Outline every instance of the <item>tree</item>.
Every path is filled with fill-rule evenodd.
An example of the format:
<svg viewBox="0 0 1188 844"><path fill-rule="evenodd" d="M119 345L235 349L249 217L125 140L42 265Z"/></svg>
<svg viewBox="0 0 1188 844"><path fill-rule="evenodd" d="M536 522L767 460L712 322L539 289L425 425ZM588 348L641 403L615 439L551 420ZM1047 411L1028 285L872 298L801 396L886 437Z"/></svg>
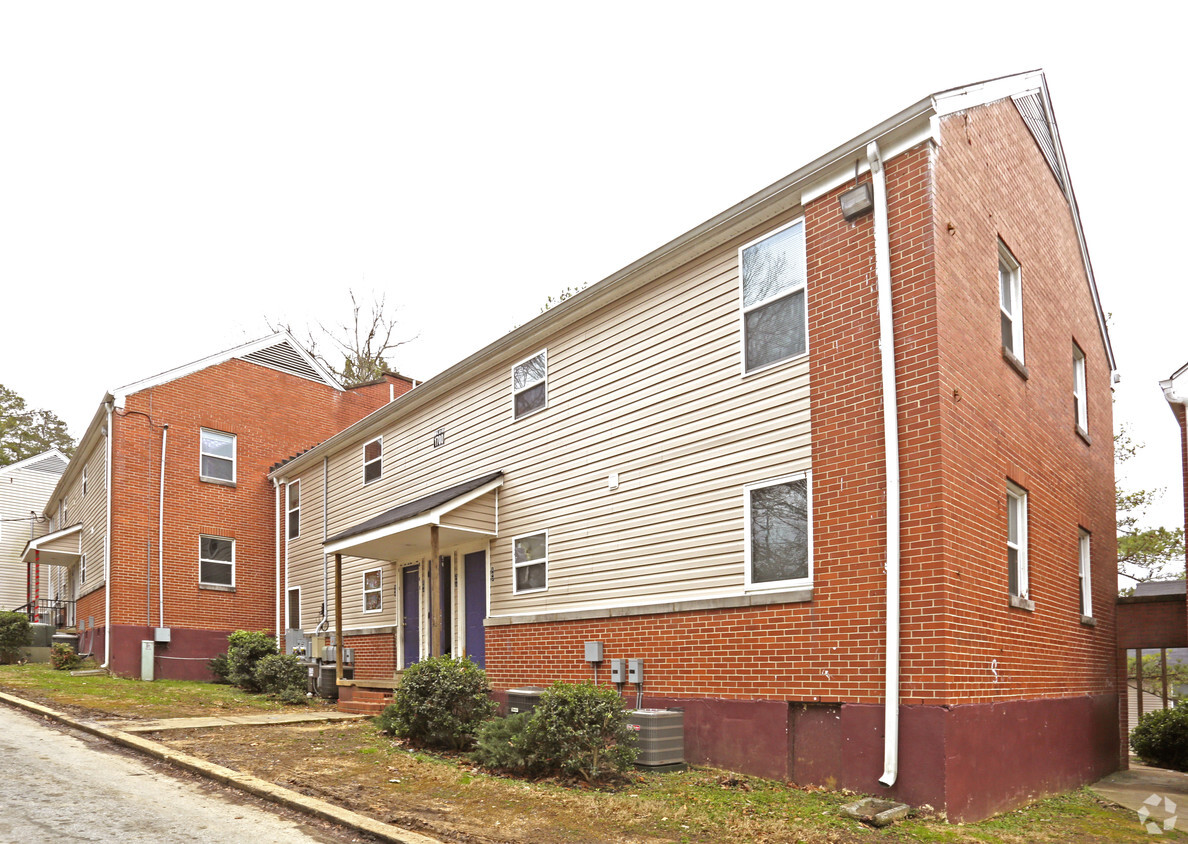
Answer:
<svg viewBox="0 0 1188 844"><path fill-rule="evenodd" d="M51 411L29 408L23 398L14 391L0 385L0 466L11 464L53 448L57 448L68 456L73 455L75 443L68 431L66 424Z"/></svg>
<svg viewBox="0 0 1188 844"><path fill-rule="evenodd" d="M1141 524L1148 508L1163 494L1163 489L1144 489L1128 491L1116 483L1115 492L1117 523L1117 549L1119 574L1137 582L1183 577L1185 570L1184 528L1169 529L1164 527L1144 528ZM1116 469L1120 469L1143 445L1133 441L1124 427L1115 437L1115 457Z"/></svg>
<svg viewBox="0 0 1188 844"><path fill-rule="evenodd" d="M566 286L555 299L552 295L548 296L545 303L541 309L542 314L551 308L563 302L579 293L589 285L584 283L579 286Z"/></svg>
<svg viewBox="0 0 1188 844"><path fill-rule="evenodd" d="M348 387L380 379L385 372L391 371L388 360L392 353L411 339L393 339L398 321L386 313L386 296L373 294L370 308L365 311L352 289L348 289L351 302L351 324L342 323L330 329L318 322L319 336L342 355L341 362L327 358L321 351L321 344L311 329L306 331L306 344L309 351L321 364L331 371ZM287 323L268 320L269 327L273 330L283 329L294 333Z"/></svg>

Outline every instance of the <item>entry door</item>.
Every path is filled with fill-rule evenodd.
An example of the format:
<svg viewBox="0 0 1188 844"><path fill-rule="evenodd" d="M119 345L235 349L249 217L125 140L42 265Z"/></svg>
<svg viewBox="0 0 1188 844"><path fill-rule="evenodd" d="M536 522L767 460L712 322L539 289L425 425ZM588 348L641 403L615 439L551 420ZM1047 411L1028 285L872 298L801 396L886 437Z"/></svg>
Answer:
<svg viewBox="0 0 1188 844"><path fill-rule="evenodd" d="M480 551L465 555L464 560L465 592L465 647L470 659L479 666L485 668L485 629L483 623L486 613L487 591L486 568L486 552Z"/></svg>
<svg viewBox="0 0 1188 844"><path fill-rule="evenodd" d="M419 597L419 567L413 566L402 569L402 619L404 658L403 668L407 668L420 660L420 637L419 624L420 618Z"/></svg>

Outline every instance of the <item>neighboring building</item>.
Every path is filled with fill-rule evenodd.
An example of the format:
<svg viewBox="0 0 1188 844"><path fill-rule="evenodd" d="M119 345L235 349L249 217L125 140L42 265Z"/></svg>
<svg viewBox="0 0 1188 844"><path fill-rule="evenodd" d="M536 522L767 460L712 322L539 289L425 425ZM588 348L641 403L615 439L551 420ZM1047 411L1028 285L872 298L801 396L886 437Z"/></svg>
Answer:
<svg viewBox="0 0 1188 844"><path fill-rule="evenodd" d="M40 571L30 571L21 556L27 543L46 531L42 514L49 497L70 460L58 449L51 449L40 454L0 467L0 610L11 611L43 598L51 598L51 586L47 578L43 596L41 592Z"/></svg>
<svg viewBox="0 0 1188 844"><path fill-rule="evenodd" d="M643 705L685 708L686 759L765 776L880 793L970 819L1101 777L1122 764L1114 621L1115 562L1111 380L1114 362L1044 79L1038 71L943 92L920 102L542 315L271 473L290 493L274 524L284 531L288 627L340 629L355 658L353 679L339 682L344 708L396 684L400 669L430 653L467 653L484 664L496 692L594 678L582 644L604 642L606 659L641 658Z"/></svg>
<svg viewBox="0 0 1188 844"><path fill-rule="evenodd" d="M27 544L24 561L57 566L55 594L73 600L83 648L118 674L140 674L142 640L156 640L155 676L194 679L209 677L205 661L225 649L227 635L237 629L279 631L277 536L269 521L278 491L265 476L275 454L306 449L407 391L412 382L398 376L347 390L284 331L107 393L80 442L76 454L46 503L49 532Z"/></svg>

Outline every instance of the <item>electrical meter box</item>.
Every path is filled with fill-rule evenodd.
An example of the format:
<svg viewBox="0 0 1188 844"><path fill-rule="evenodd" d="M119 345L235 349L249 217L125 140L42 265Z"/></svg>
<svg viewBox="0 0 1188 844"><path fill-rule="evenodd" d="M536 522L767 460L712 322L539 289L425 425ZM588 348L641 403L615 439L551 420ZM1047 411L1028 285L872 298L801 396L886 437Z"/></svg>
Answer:
<svg viewBox="0 0 1188 844"><path fill-rule="evenodd" d="M585 642L585 661L592 663L602 663L604 654L603 642Z"/></svg>
<svg viewBox="0 0 1188 844"><path fill-rule="evenodd" d="M621 684L627 682L626 671L626 660L621 658L609 660L611 675L611 682Z"/></svg>
<svg viewBox="0 0 1188 844"><path fill-rule="evenodd" d="M628 682L635 684L642 684L644 677L644 659L628 659Z"/></svg>

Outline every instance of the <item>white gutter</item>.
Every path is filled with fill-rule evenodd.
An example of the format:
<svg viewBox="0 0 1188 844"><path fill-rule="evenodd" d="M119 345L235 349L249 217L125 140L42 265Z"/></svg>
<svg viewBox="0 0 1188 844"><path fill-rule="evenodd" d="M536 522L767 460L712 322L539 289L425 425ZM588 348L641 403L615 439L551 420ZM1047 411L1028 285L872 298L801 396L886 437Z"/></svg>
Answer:
<svg viewBox="0 0 1188 844"><path fill-rule="evenodd" d="M104 540L104 565L105 603L104 624L105 628L104 651L104 661L100 667L106 669L110 666L111 658L111 598L112 594L111 571L112 498L112 447L114 432L112 427L113 417L113 404L110 400L105 403L106 409L105 479L106 495L106 524Z"/></svg>
<svg viewBox="0 0 1188 844"><path fill-rule="evenodd" d="M873 141L865 148L873 179L875 260L878 295L879 326L886 477L886 537L887 547L886 570L886 617L884 760L884 772L878 782L887 787L894 786L898 773L900 659L900 479L897 400L895 373L894 331L892 308L886 174L877 142Z"/></svg>
<svg viewBox="0 0 1188 844"><path fill-rule="evenodd" d="M275 608L276 622L276 636L280 654L287 652L281 640L281 600L281 521L282 517L280 492L281 486L281 479L273 479L274 489L274 517L275 553L276 604Z"/></svg>
<svg viewBox="0 0 1188 844"><path fill-rule="evenodd" d="M159 531L158 535L159 569L158 579L159 583L159 627L165 628L164 613L164 578L163 557L164 537L163 533L164 525L165 479L167 436L169 425L165 423L162 428L160 485L159 500Z"/></svg>

